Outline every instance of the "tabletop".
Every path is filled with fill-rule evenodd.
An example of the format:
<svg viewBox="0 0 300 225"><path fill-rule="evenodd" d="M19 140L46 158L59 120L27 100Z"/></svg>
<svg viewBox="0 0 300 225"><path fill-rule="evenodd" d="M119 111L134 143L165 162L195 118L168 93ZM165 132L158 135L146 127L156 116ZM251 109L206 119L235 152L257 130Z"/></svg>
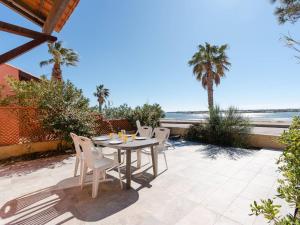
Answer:
<svg viewBox="0 0 300 225"><path fill-rule="evenodd" d="M101 146L113 148L117 149L128 150L134 150L149 147L159 145L159 141L157 139L153 138L148 138L144 140L133 140L130 138L128 138L128 140L125 144L124 142L120 144L110 144L109 142L112 140L119 140L114 138L113 139L105 140L106 141L93 140L94 143ZM106 136L102 136L100 137L104 137Z"/></svg>

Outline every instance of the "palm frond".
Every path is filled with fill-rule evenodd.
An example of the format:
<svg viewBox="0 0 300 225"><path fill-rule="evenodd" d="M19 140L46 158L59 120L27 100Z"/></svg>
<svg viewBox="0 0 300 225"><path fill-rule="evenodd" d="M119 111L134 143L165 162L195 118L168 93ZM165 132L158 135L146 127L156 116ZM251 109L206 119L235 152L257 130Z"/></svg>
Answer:
<svg viewBox="0 0 300 225"><path fill-rule="evenodd" d="M201 81L204 88L206 88L208 79L212 79L216 85L220 85L220 78L225 76L225 71L228 71L231 64L229 63L228 58L226 54L226 50L228 49L228 45L226 44L219 46L215 45L211 45L207 42L203 45L200 44L197 51L188 62L188 66L193 66L193 72L197 80Z"/></svg>
<svg viewBox="0 0 300 225"><path fill-rule="evenodd" d="M47 60L45 60L40 62L40 67L46 66L53 63L53 60L51 59Z"/></svg>

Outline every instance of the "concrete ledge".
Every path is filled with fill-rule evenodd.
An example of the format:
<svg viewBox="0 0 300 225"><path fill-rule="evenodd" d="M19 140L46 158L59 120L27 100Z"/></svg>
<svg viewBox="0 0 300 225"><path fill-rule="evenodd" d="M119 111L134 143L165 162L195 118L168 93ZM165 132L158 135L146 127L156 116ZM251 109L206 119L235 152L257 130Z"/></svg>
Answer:
<svg viewBox="0 0 300 225"><path fill-rule="evenodd" d="M248 144L252 147L259 148L264 148L271 149L282 150L284 149L284 145L280 144L278 140L279 137L277 136L268 135L256 134L248 134L248 141L247 139Z"/></svg>
<svg viewBox="0 0 300 225"><path fill-rule="evenodd" d="M254 127L261 127L280 128L288 128L291 124L291 122L285 121L258 121L250 120L250 125ZM183 120L165 119L160 119L160 123L165 124L171 124L180 125L178 124L184 125L188 125L203 124L207 123L206 120L202 119L203 120Z"/></svg>
<svg viewBox="0 0 300 225"><path fill-rule="evenodd" d="M275 128L265 128L261 129L259 128L255 129L256 128L252 129L251 133L247 135L249 137L248 138L247 142L250 147L259 148L267 148L279 150L283 150L284 146L283 145L279 143L278 139L280 135L280 132L283 132L284 128L283 130L281 127L279 132L275 132L268 130L271 129L277 129ZM187 134L188 128L192 125L190 124L180 124L176 126L176 124L162 124L163 127L166 127L170 129L171 133L171 135L175 136L179 135L180 136L184 136Z"/></svg>
<svg viewBox="0 0 300 225"><path fill-rule="evenodd" d="M0 149L0 160L19 156L33 153L38 152L42 152L54 150L58 150L62 148L62 146L66 146L70 147L68 144L59 140L55 140L57 141L38 142L25 144L12 145L6 146L1 146Z"/></svg>

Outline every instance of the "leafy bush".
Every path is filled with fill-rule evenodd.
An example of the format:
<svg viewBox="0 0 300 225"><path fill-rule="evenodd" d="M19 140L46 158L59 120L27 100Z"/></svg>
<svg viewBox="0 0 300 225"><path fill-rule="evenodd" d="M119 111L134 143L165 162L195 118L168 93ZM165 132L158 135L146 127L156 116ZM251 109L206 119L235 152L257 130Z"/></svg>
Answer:
<svg viewBox="0 0 300 225"><path fill-rule="evenodd" d="M259 205L255 200L251 207L252 215L258 215L262 214L269 222L272 222L276 225L300 225L300 215L299 211L300 205L300 117L295 117L288 131L286 131L282 134L280 138L280 142L286 146L284 150L277 163L279 165L278 168L282 175L282 178L278 180L279 185L277 189L278 194L277 197L284 200L291 206L295 209L293 215L289 214L282 217L279 214L280 205L275 205L272 199L265 200L261 200L261 203Z"/></svg>
<svg viewBox="0 0 300 225"><path fill-rule="evenodd" d="M149 104L145 104L142 106L137 106L134 110L133 115L134 123L137 119L138 120L142 123L140 124L153 127L158 127L160 124L160 118L164 118L165 117L165 113L164 112L159 104L152 104L154 105Z"/></svg>
<svg viewBox="0 0 300 225"><path fill-rule="evenodd" d="M89 100L82 95L82 90L78 89L69 81L65 82L51 81L43 79L39 82L33 81L19 81L11 79L8 81L14 92L15 96L9 98L10 104L16 104L22 106L28 106L37 108L39 111L39 118L37 118L42 125L44 129L67 141L70 141L70 137L69 133L73 132L79 135L90 135L94 133L94 116L89 108Z"/></svg>
<svg viewBox="0 0 300 225"><path fill-rule="evenodd" d="M210 116L206 119L205 123L194 125L189 128L185 138L192 141L198 141L206 143L219 145L223 146L227 146L242 147L246 145L246 135L250 129L249 121L242 116L235 108L231 107L222 115L221 109L217 106L210 111Z"/></svg>
<svg viewBox="0 0 300 225"><path fill-rule="evenodd" d="M131 124L135 127L136 127L136 120L140 121L142 125L145 125L155 127L159 126L159 120L165 116L164 112L159 104L145 104L142 106L138 106L134 109L133 109L126 104L124 104L118 107L106 107L104 110L104 116L109 119L128 119Z"/></svg>
<svg viewBox="0 0 300 225"><path fill-rule="evenodd" d="M103 111L105 118L110 119L124 119L133 120L133 109L126 104L124 104L117 107L105 107Z"/></svg>

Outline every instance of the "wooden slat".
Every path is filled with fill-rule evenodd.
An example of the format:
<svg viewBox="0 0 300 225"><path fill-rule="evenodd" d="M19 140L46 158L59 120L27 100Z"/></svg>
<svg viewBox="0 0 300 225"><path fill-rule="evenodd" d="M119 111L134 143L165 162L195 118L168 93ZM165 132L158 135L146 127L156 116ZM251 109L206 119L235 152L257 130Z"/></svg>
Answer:
<svg viewBox="0 0 300 225"><path fill-rule="evenodd" d="M1 21L0 22L0 30L10 33L27 37L35 39L43 37L46 38L47 41L53 42L57 40L57 38L53 36L48 35L38 32L25 28L11 24Z"/></svg>
<svg viewBox="0 0 300 225"><path fill-rule="evenodd" d="M26 5L22 2L17 0L11 1L13 0L1 0L0 3L4 4L6 6L15 11L19 14L26 17L27 18L33 22L40 26L43 26L46 20L46 17L41 15L40 11L32 9L27 5Z"/></svg>
<svg viewBox="0 0 300 225"><path fill-rule="evenodd" d="M23 54L37 46L47 41L48 40L44 37L42 37L38 39L35 39L29 42L11 50L1 55L0 56L0 65L9 61Z"/></svg>
<svg viewBox="0 0 300 225"><path fill-rule="evenodd" d="M71 0L59 0L61 1L56 0L55 2L54 0L54 5L53 5L51 10L43 27L43 31L44 33L51 34L55 28L56 25L59 21L61 17L62 16Z"/></svg>
<svg viewBox="0 0 300 225"><path fill-rule="evenodd" d="M62 28L71 15L78 4L80 0L0 0L0 4L1 3L23 16L35 23L44 28L45 32L46 30L49 35L54 29L58 33Z"/></svg>

